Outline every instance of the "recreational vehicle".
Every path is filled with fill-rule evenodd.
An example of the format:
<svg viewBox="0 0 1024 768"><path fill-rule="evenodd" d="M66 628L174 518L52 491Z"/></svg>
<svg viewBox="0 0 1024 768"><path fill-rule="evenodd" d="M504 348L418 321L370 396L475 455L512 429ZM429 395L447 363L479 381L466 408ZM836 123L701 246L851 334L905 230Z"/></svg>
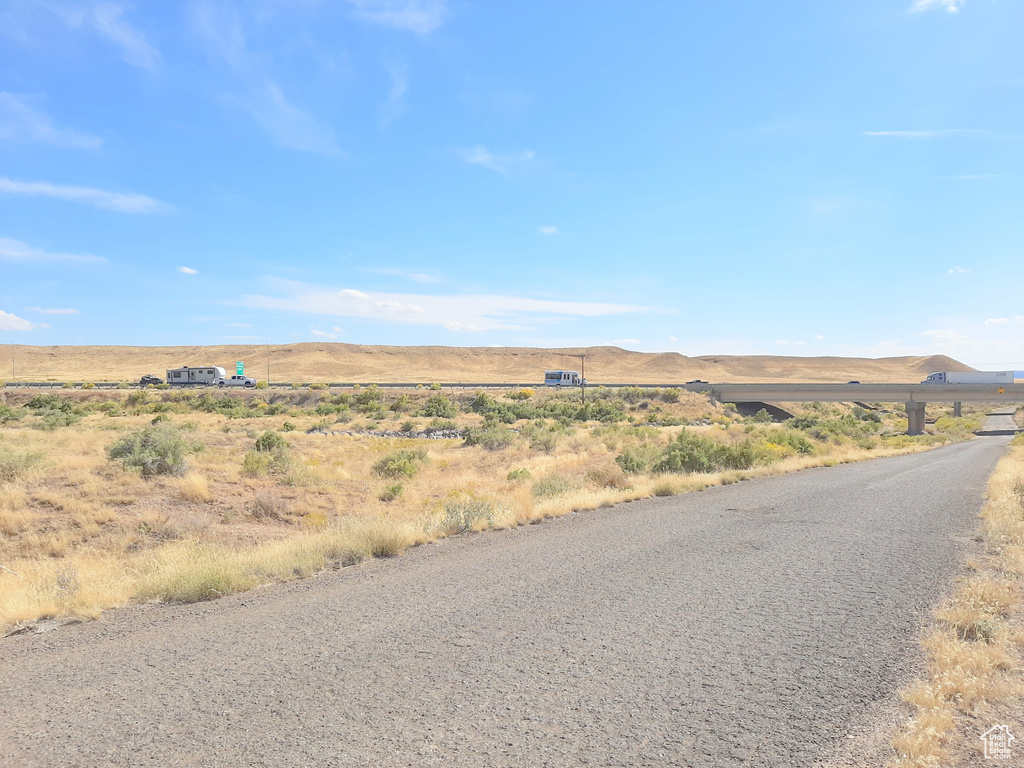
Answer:
<svg viewBox="0 0 1024 768"><path fill-rule="evenodd" d="M194 386L215 385L219 380L224 380L227 375L223 367L208 365L207 366L191 367L186 366L176 369L168 369L166 381L170 386Z"/></svg>
<svg viewBox="0 0 1024 768"><path fill-rule="evenodd" d="M581 377L578 371L547 370L545 373L545 386L567 387L576 387L583 386L587 384L586 380Z"/></svg>

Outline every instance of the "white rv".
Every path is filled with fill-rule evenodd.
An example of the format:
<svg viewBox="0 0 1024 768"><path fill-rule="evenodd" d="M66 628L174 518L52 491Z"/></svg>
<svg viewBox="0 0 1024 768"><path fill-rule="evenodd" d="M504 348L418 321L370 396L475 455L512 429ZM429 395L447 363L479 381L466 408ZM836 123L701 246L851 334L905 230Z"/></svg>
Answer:
<svg viewBox="0 0 1024 768"><path fill-rule="evenodd" d="M170 386L192 386L213 385L227 376L224 368L217 366L208 365L196 367L184 367L176 369L168 369L166 381Z"/></svg>
<svg viewBox="0 0 1024 768"><path fill-rule="evenodd" d="M572 387L576 387L583 386L587 384L586 380L581 377L578 371L545 370L545 386L552 386L561 387L565 386Z"/></svg>

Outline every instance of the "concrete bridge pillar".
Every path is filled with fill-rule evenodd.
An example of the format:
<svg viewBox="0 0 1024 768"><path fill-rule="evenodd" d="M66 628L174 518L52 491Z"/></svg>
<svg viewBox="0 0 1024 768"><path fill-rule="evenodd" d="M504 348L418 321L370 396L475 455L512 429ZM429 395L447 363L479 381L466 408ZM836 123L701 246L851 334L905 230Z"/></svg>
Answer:
<svg viewBox="0 0 1024 768"><path fill-rule="evenodd" d="M953 417L962 417L962 405L961 401L955 401L953 404Z"/></svg>
<svg viewBox="0 0 1024 768"><path fill-rule="evenodd" d="M906 409L908 420L908 435L919 435L923 433L925 424L925 403L921 403L913 401L906 401Z"/></svg>

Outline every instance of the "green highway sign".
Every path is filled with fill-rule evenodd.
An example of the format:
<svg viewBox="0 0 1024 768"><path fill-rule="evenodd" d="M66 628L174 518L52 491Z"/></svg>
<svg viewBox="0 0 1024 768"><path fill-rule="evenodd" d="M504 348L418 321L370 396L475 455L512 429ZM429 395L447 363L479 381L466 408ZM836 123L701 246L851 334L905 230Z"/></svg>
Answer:
<svg viewBox="0 0 1024 768"><path fill-rule="evenodd" d="M244 375L244 361L236 361L236 375Z"/></svg>

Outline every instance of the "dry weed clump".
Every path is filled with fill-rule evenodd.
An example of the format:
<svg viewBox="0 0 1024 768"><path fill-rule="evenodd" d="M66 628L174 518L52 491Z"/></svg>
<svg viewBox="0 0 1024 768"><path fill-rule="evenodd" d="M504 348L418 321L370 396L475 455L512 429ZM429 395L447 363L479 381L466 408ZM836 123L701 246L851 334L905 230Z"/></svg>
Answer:
<svg viewBox="0 0 1024 768"><path fill-rule="evenodd" d="M982 511L981 537L988 551L982 560L972 563L974 572L935 613L935 626L922 641L927 661L928 676L911 684L900 696L913 709L913 715L891 741L897 755L892 765L902 768L927 768L979 757L981 734L996 723L1009 726L1012 732L1024 732L1024 717L1019 705L1024 698L1024 558L1024 506L1016 491L1024 477L1024 449L1018 437L1010 453L1000 461L989 482L988 499Z"/></svg>

